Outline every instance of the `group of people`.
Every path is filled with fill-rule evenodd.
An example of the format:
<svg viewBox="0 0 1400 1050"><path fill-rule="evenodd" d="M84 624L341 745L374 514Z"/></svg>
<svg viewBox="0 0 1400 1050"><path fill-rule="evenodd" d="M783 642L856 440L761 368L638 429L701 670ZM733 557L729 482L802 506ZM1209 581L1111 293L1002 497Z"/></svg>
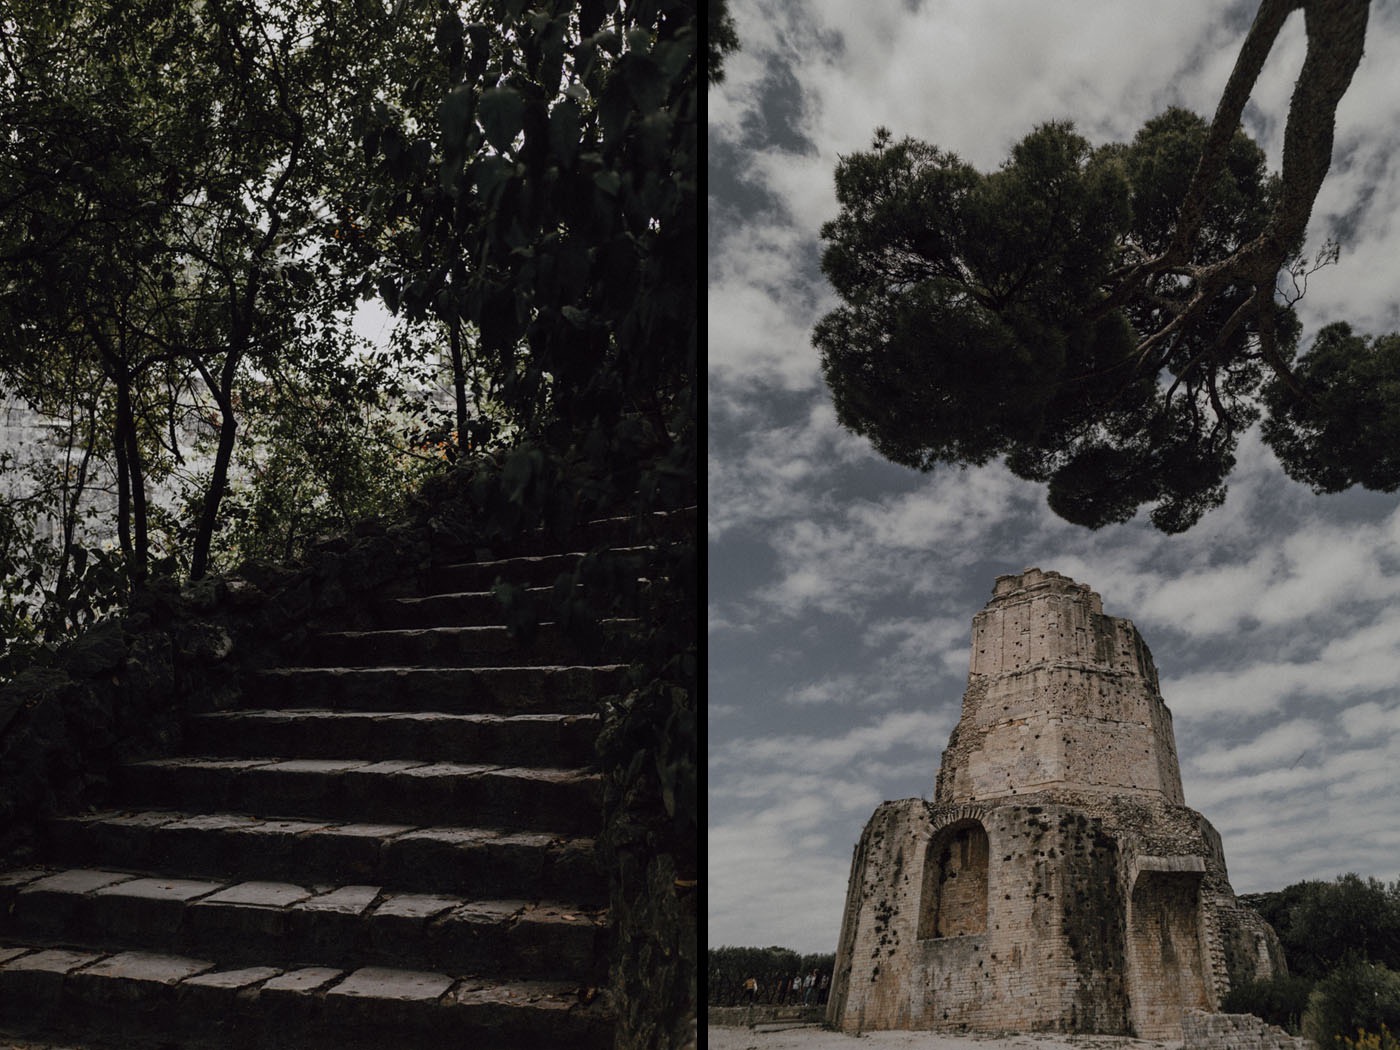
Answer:
<svg viewBox="0 0 1400 1050"><path fill-rule="evenodd" d="M831 975L813 969L805 975L795 974L781 979L777 993L773 1001L782 1004L820 1005L826 1003ZM749 976L744 983L744 995L746 1004L753 1004L759 997L760 988L756 978Z"/></svg>

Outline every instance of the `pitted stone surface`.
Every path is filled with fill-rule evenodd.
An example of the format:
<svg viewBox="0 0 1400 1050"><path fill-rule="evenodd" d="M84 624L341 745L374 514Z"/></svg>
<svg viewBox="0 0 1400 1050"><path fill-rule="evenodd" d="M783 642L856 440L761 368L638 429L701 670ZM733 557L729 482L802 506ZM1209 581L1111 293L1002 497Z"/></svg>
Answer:
<svg viewBox="0 0 1400 1050"><path fill-rule="evenodd" d="M357 970L326 994L331 997L367 998L409 1002L437 1001L455 984L453 978L439 973L410 971L384 968L368 967Z"/></svg>

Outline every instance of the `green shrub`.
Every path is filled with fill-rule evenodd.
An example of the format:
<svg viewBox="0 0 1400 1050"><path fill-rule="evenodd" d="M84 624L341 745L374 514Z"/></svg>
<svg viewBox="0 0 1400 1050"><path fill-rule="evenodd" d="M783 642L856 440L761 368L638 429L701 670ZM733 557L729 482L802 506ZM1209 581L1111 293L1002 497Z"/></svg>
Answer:
<svg viewBox="0 0 1400 1050"><path fill-rule="evenodd" d="M1232 989L1222 1000L1221 1010L1228 1013L1251 1013L1272 1024L1286 1028L1291 1033L1298 1034L1315 983L1312 979L1295 975L1279 975L1270 979L1251 982Z"/></svg>
<svg viewBox="0 0 1400 1050"><path fill-rule="evenodd" d="M1400 974L1358 957L1350 957L1318 983L1311 994L1303 1021L1303 1034L1325 1050L1348 1038L1364 1038L1364 1033L1381 1031L1383 1027L1400 1030Z"/></svg>

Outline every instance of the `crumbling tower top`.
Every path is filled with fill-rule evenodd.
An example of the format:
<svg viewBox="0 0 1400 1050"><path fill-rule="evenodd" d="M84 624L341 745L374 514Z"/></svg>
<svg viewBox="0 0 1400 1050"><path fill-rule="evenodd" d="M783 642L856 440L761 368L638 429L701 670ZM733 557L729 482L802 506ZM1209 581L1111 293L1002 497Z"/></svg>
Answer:
<svg viewBox="0 0 1400 1050"><path fill-rule="evenodd" d="M1103 615L1099 594L1061 574L1033 568L997 579L990 602L974 619L969 680L960 721L951 738L937 778L937 802L960 803L1051 791L1155 795L1175 804L1184 804L1170 712L1161 698L1152 656L1131 621Z"/></svg>

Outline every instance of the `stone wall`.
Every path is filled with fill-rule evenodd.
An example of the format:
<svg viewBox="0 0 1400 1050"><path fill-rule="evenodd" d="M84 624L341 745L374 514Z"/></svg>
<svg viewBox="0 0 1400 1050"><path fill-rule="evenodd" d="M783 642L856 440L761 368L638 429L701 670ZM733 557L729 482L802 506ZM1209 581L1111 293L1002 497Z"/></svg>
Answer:
<svg viewBox="0 0 1400 1050"><path fill-rule="evenodd" d="M999 577L992 601L974 619L969 679L960 719L943 757L935 795L941 804L1014 796L1053 787L1159 794L1180 805L1183 800L1171 715L1161 698L1150 652L1131 622L1103 615L1099 595L1059 574L1030 570L1019 576Z"/></svg>
<svg viewBox="0 0 1400 1050"><path fill-rule="evenodd" d="M1188 1011L1182 1019L1183 1050L1316 1050L1315 1044L1306 1038L1291 1036L1281 1028L1270 1025L1252 1014L1213 1014L1200 1011Z"/></svg>

